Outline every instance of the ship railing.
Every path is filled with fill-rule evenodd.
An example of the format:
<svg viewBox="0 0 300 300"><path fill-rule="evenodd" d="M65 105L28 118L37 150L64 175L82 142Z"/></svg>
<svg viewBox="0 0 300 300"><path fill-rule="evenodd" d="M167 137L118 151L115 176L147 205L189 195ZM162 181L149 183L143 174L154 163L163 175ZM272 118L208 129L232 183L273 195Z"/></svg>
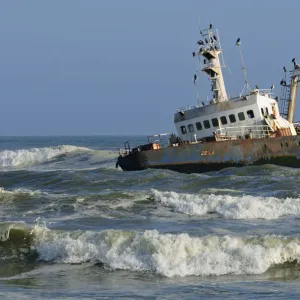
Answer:
<svg viewBox="0 0 300 300"><path fill-rule="evenodd" d="M198 106L193 105L189 105L187 106L181 107L177 109L176 108L176 112L180 112L193 109L197 107Z"/></svg>
<svg viewBox="0 0 300 300"><path fill-rule="evenodd" d="M127 140L124 144L124 149L119 148L119 156L124 156L128 155L131 151L130 145L128 141Z"/></svg>
<svg viewBox="0 0 300 300"><path fill-rule="evenodd" d="M119 150L119 156L123 156L121 157L127 156L130 152L127 150L121 148L117 149Z"/></svg>
<svg viewBox="0 0 300 300"><path fill-rule="evenodd" d="M162 133L158 134L154 134L149 136L147 136L148 142L149 143L159 144L160 148L163 148L169 146L170 142L170 136L173 134L171 133Z"/></svg>
<svg viewBox="0 0 300 300"><path fill-rule="evenodd" d="M176 113L185 112L185 111L190 110L201 107L212 104L212 101L214 100L204 100L206 101L201 101L201 106L200 104L196 105L190 105L183 107L177 108L175 111Z"/></svg>
<svg viewBox="0 0 300 300"><path fill-rule="evenodd" d="M271 128L267 125L254 125L250 126L228 127L221 128L216 130L215 134L216 138L216 140L240 139L257 138L262 138L271 137L274 133L274 131L270 129Z"/></svg>
<svg viewBox="0 0 300 300"><path fill-rule="evenodd" d="M293 125L296 131L297 135L300 135L300 122L294 122Z"/></svg>

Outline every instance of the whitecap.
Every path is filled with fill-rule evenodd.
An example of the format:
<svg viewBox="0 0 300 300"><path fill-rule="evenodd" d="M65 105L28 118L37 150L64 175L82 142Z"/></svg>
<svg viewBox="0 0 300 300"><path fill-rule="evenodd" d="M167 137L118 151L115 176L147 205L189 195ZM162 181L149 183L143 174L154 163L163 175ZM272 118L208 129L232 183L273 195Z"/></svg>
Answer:
<svg viewBox="0 0 300 300"><path fill-rule="evenodd" d="M69 153L79 151L92 151L91 149L87 148L70 145L60 145L62 146L39 148L22 149L14 150L8 150L0 151L0 167L15 167L26 166L45 162L53 159L56 157Z"/></svg>
<svg viewBox="0 0 300 300"><path fill-rule="evenodd" d="M134 232L118 230L108 230L100 232L54 232L48 229L35 228L36 239L32 248L37 251L40 260L61 263L69 263L102 262L106 268L136 271L148 271L168 277L200 276L234 274L262 274L274 265L278 265L293 261L300 262L300 240L296 238L286 238L279 236L248 237L220 236L213 235L202 237L192 237L185 233L181 234L162 234L155 230L150 230L143 232Z"/></svg>
<svg viewBox="0 0 300 300"><path fill-rule="evenodd" d="M163 192L153 189L152 190L155 200L165 206L170 207L177 212L192 215L204 215L210 213L216 213L225 218L234 219L275 219L289 215L300 216L300 199L289 198L283 199L272 197L264 197L248 195L239 196L233 195L200 194L194 194L178 193L170 191Z"/></svg>

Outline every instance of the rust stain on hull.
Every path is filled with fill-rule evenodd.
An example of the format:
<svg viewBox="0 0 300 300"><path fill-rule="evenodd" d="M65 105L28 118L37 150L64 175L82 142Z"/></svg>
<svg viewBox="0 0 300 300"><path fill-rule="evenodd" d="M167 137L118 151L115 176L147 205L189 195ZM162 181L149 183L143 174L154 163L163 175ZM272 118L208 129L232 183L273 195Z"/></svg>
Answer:
<svg viewBox="0 0 300 300"><path fill-rule="evenodd" d="M218 170L228 167L237 166L271 164L300 168L300 136L287 136L283 137L260 139L251 139L211 142L205 143L183 144L176 147L169 147L156 150L150 150L131 153L126 156L120 156L118 159L118 164L124 171L140 170L148 168L168 169L186 173L199 173Z"/></svg>

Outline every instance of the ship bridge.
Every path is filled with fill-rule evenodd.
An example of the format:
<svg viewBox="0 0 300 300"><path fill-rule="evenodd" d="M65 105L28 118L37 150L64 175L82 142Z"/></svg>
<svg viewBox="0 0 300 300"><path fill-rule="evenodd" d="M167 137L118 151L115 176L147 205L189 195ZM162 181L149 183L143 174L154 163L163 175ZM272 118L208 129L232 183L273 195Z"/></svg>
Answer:
<svg viewBox="0 0 300 300"><path fill-rule="evenodd" d="M206 138L213 137L215 133L225 128L241 128L246 126L250 129L256 126L267 126L273 128L275 118L279 127L290 127L289 123L279 115L278 103L276 99L270 97L269 90L259 90L255 89L250 94L227 101L201 106L188 107L177 110L174 116L174 121L178 136L184 141L195 142ZM294 129L292 134L296 134Z"/></svg>
<svg viewBox="0 0 300 300"><path fill-rule="evenodd" d="M278 99L272 97L274 85L269 90L251 89L248 83L245 67L240 45L241 45L240 38L237 39L236 44L240 52L245 83L240 97L228 99L222 72L222 68L225 64L223 58L219 35L211 23L208 28L200 31L202 39L197 42L199 49L197 52L193 52L193 57L198 57L200 66L201 67L199 71L207 75L211 81L212 99L207 103L202 102L201 107L197 91L198 105L181 108L177 110L174 116L174 121L177 133L181 140L187 142L196 142L214 136L216 132L227 128L246 127L250 129L254 126L266 126L273 132L280 130L282 135L295 135L296 133L292 123L295 106L295 101L290 101L286 108L288 117L287 120L280 116L278 105ZM294 62L294 70L291 79L291 96L288 98L295 99L300 71L300 66ZM194 83L197 92L196 84L198 77L195 73L194 78ZM245 87L248 93L243 95ZM222 66L219 57L223 60Z"/></svg>

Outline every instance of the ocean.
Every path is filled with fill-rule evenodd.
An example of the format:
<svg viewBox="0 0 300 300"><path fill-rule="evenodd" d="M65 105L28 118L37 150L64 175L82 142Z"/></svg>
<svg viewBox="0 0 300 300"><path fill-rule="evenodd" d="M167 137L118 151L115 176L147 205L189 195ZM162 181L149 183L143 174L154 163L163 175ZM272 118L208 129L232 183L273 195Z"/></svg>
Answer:
<svg viewBox="0 0 300 300"><path fill-rule="evenodd" d="M300 299L300 170L271 165L225 169L220 171L201 174L183 174L165 170L147 170L132 172L125 172L115 168L118 150L126 140L133 146L146 142L146 138L139 136L85 136L81 137L0 137L0 299L235 299Z"/></svg>

